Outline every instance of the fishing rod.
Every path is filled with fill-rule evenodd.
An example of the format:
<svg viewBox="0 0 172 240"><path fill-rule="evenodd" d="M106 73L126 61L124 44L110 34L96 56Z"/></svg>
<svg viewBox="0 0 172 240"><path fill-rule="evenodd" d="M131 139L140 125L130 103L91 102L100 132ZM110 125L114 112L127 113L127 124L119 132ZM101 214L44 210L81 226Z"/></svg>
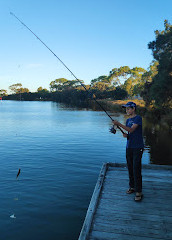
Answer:
<svg viewBox="0 0 172 240"><path fill-rule="evenodd" d="M26 28L43 44L55 57L59 60L62 64L71 74L81 85L85 90L88 94L89 92L86 87L75 75L67 66L51 49L33 32L28 26L17 17L14 13L10 12L10 14L14 17ZM106 114L112 121L113 122L114 120L113 119L108 113L102 105L94 98L93 98L94 100L99 106ZM111 132L115 134L116 132L115 128L111 128L110 131ZM117 127L124 135L124 131L118 126Z"/></svg>

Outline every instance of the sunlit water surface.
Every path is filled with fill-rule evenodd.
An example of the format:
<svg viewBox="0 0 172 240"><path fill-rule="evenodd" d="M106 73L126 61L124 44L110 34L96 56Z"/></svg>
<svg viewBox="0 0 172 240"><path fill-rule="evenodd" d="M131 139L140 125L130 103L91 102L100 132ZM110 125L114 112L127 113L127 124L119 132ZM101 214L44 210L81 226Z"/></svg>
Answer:
<svg viewBox="0 0 172 240"><path fill-rule="evenodd" d="M126 140L119 131L114 135L109 133L109 128L111 125L111 120L102 112L83 109L69 108L61 104L50 102L33 102L1 101L0 106L0 151L1 155L0 166L0 240L28 240L32 239L41 240L77 240L85 217L86 211L100 171L101 167L104 162L112 162L125 163L125 150ZM149 153L147 149L143 155L143 163L149 164ZM114 116L125 124L125 117L122 114ZM19 168L21 169L21 173L16 181L16 176ZM16 218L10 218L13 213Z"/></svg>

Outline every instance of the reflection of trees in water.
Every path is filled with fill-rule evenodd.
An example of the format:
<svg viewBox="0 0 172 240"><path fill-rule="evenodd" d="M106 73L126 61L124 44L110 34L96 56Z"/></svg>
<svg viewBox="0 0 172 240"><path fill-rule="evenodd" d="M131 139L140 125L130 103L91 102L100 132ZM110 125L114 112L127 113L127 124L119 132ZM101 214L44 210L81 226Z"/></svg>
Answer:
<svg viewBox="0 0 172 240"><path fill-rule="evenodd" d="M150 155L150 159L151 163L157 164L172 165L172 130L170 126L166 123L165 122L160 124L154 124L145 120L144 119L143 126L143 133L145 137L145 144L151 148L149 149Z"/></svg>

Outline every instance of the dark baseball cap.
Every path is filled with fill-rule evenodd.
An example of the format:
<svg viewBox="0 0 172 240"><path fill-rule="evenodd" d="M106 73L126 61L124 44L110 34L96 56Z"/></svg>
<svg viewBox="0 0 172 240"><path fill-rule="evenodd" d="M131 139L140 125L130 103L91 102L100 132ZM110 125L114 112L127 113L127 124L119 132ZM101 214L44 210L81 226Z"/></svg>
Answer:
<svg viewBox="0 0 172 240"><path fill-rule="evenodd" d="M129 102L126 104L121 106L124 108L129 107L135 107L136 109L136 104L133 102Z"/></svg>

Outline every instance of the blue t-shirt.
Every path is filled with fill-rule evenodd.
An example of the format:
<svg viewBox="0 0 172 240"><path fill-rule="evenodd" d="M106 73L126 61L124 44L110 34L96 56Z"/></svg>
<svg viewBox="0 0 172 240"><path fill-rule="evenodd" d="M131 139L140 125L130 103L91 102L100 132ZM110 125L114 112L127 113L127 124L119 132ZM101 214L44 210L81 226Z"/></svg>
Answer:
<svg viewBox="0 0 172 240"><path fill-rule="evenodd" d="M141 116L138 115L132 118L127 119L126 124L126 126L131 128L133 124L138 124L138 126L135 130L134 132L130 133L129 132L129 136L127 140L127 146L125 147L130 148L144 148L143 138L142 133L142 120Z"/></svg>

